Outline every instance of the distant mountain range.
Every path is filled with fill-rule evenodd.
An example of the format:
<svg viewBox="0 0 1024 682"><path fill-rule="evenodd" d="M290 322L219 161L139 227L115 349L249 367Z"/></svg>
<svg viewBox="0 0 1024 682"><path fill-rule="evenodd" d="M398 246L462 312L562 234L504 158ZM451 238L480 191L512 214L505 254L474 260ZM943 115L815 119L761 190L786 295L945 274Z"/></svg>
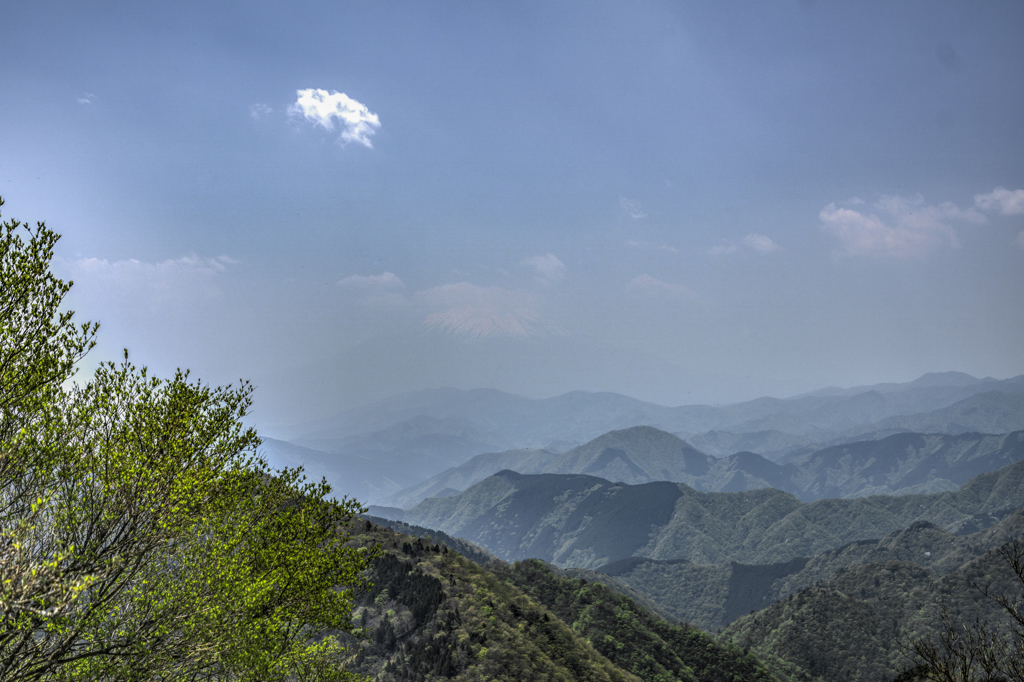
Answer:
<svg viewBox="0 0 1024 682"><path fill-rule="evenodd" d="M799 464L826 447L882 438L901 433L959 434L973 432L996 434L1024 429L1024 376L1006 380L978 379L959 373L930 374L908 384L884 384L856 389L830 389L788 399L765 398L724 407L703 406L665 407L610 393L573 392L545 400L534 400L490 389L435 389L404 394L291 429L291 442L266 438L263 451L275 463L304 464L312 477L326 476L338 492L367 502L406 505L424 497L463 489L470 483L503 468L525 471L546 471L548 455L559 455L611 431L642 425L677 434L695 450L721 459L745 451L782 465ZM786 484L790 473L780 472L744 455L748 461L726 463L715 470L720 482L703 485L708 490L743 489L768 484L799 492L804 484ZM498 467L478 461L471 466L475 474L462 470L440 487L434 477L483 453L506 463ZM591 472L630 483L625 461L613 459ZM726 487L730 470L740 475L732 489ZM692 481L684 476L701 476L689 469L672 480ZM878 492L899 490L888 481ZM620 476L614 472L614 466L626 467ZM961 482L952 477L946 488ZM692 456L687 466L698 466Z"/></svg>
<svg viewBox="0 0 1024 682"><path fill-rule="evenodd" d="M983 584L998 593L1017 594L1020 584L995 549L1024 533L1024 508L1021 503L1024 462L973 479L956 493L901 497L881 496L847 501L827 500L786 509L783 493L701 494L682 490L664 524L664 503L673 497L665 484L606 487L585 476L510 476L520 483L516 495L500 498L497 514L482 514L463 503L456 517L462 534L492 541L517 535L528 554L569 545L571 560L638 544L628 531L653 520L650 544L644 549L703 547L703 556L737 550L748 559L710 562L692 558L634 556L600 565L596 570L554 569L533 558L510 565L494 560L482 567L497 577L476 590L478 598L486 590L517 588L547 607L619 666L630 655L626 668L646 679L663 679L638 667L639 662L658 660L659 652L672 652L692 667L706 649L720 664L735 666L722 655L730 650L754 653L778 679L811 682L846 679L889 682L905 662L899 646L910 638L934 637L942 626L940 607L946 607L954 623L1007 620L1001 608L975 587ZM694 641L694 635L667 642L668 629L637 605L710 631L725 629L717 639L726 649L713 649L712 639ZM393 523L404 531L487 557L480 549L436 530ZM553 507L546 505L550 481L561 478L585 483L564 489ZM405 542L405 555L430 556L429 545ZM732 678L708 672L698 673L696 679L748 679L753 670ZM638 515L617 526L623 513L640 506ZM691 679L676 671L664 679ZM832 546L810 554L801 551L823 545ZM457 573L445 568L451 585ZM413 592L399 599L418 599Z"/></svg>
<svg viewBox="0 0 1024 682"><path fill-rule="evenodd" d="M360 617L373 632L373 645L360 644L359 669L375 674L391 666L470 672L468 653L457 660L430 645L429 633L447 632L454 652L463 640L457 615L474 624L484 603L489 627L501 624L503 642L531 626L521 618L524 595L552 611L581 641L571 639L574 656L591 656L587 643L608 660L591 659L614 680L617 668L688 679L680 656L652 665L670 637L695 657L709 645L658 623L622 595L665 615L723 634L715 670L754 670L746 650L756 653L779 680L859 679L890 681L899 667L899 637L935 634L939 594L950 603L959 622L998 615L971 585L984 581L1004 586L992 549L1024 532L1024 377L998 381L945 372L903 384L824 389L789 399L763 398L725 406L664 407L613 393L571 392L541 401L491 389L441 389L402 394L294 429L285 439L264 438L264 452L274 464L303 465L314 479L325 475L339 493L379 505L369 511L427 542L388 538L389 566L378 578L390 592L360 602ZM430 623L416 620L436 568L441 569L440 596L460 605ZM625 621L644 628L621 636L649 642L639 658L607 637ZM440 545L465 552L484 565L476 569L463 564ZM599 622L594 583L605 583ZM543 638L527 644L544 651ZM405 585L418 569L424 575Z"/></svg>
<svg viewBox="0 0 1024 682"><path fill-rule="evenodd" d="M395 494L391 499L394 506L408 507L428 497L448 497L506 468L524 474L560 473L585 474L623 483L636 484L667 481L684 483L700 491L736 492L770 487L791 493L804 501L835 497L936 492L955 489L974 476L1024 459L1024 431L999 436L974 433L957 435L898 433L876 441L861 441L819 449L797 463L777 464L753 452L740 452L720 458L705 455L674 435L644 426L612 432L562 454L541 450L521 450L480 455Z"/></svg>
<svg viewBox="0 0 1024 682"><path fill-rule="evenodd" d="M491 389L460 390L451 388L432 389L400 394L330 417L279 430L288 440L342 438L376 432L422 415L461 423L484 436L487 442L500 449L544 447L555 441L579 445L611 430L646 424L666 431L699 434L712 430L745 433L774 430L796 435L849 436L851 428L865 434L864 429L891 417L920 415L953 405L976 394L996 392L1024 399L1024 375L1005 380L976 379L960 372L929 374L907 384L886 384L850 389L836 395L831 390L784 399L763 398L727 406L693 405L669 407L610 393L575 391L547 399L532 399ZM1017 429L994 425L988 429L970 419L973 409L994 410L999 419L1022 420L1018 402L993 396L989 401L936 417L959 431L1004 432ZM938 432L946 430L884 424L876 427Z"/></svg>
<svg viewBox="0 0 1024 682"><path fill-rule="evenodd" d="M731 402L750 395L749 380L683 367L652 354L629 348L617 348L574 335L549 334L524 338L498 334L476 339L441 333L425 333L421 326L392 328L386 337L366 341L314 361L293 358L293 366L257 377L259 412L266 417L259 429L266 432L270 422L277 426L330 416L342 410L400 395L413 395L453 384L464 393L477 387L491 387L512 394L555 396L579 389L596 392L615 391L662 403L679 404L700 400ZM285 439L308 433L279 430L270 434ZM394 422L376 425L375 430L421 414L438 417L435 413L416 412ZM351 431L329 434L329 438L356 433Z"/></svg>
<svg viewBox="0 0 1024 682"><path fill-rule="evenodd" d="M925 495L877 496L843 500L825 499L803 504L791 494L773 489L731 493L698 491L684 484L665 482L630 485L579 474L524 475L505 470L454 496L427 499L405 512L372 507L370 513L442 531L477 543L506 561L534 557L560 565L593 568L631 557L712 564L733 561L749 564L777 563L808 556L855 541L881 537L923 520L953 531L1004 510L1024 506L1024 460L996 471L976 476L957 490Z"/></svg>

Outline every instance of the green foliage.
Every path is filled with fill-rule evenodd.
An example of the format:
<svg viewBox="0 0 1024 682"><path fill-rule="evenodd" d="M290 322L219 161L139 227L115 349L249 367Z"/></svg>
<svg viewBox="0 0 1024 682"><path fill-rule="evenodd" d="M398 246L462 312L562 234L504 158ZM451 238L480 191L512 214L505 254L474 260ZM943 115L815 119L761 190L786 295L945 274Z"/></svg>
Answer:
<svg viewBox="0 0 1024 682"><path fill-rule="evenodd" d="M57 392L61 383L73 373L74 364L92 348L98 325L86 323L80 326L73 324L74 311L60 310L62 300L72 286L72 282L64 282L49 272L49 265L58 236L40 223L31 228L16 220L7 220L0 226L0 442L8 443ZM28 238L23 240L19 228L23 228Z"/></svg>
<svg viewBox="0 0 1024 682"><path fill-rule="evenodd" d="M942 638L951 623L957 634L968 634L973 623L995 622L1003 618L1003 608L976 588L983 585L994 595L1019 593L1019 580L997 551L992 550L939 577L934 571L910 561L899 560L871 562L838 572L822 583L800 591L758 612L741 618L726 629L722 637L752 651L775 670L784 670L798 680L890 680L908 663L906 642L923 644L922 652L943 642ZM973 632L985 640L994 630ZM965 642L966 638L953 641L953 649Z"/></svg>
<svg viewBox="0 0 1024 682"><path fill-rule="evenodd" d="M852 568L872 563L909 562L929 571L930 579L943 575L983 555L989 550L1024 532L1024 508L1006 515L996 526L968 535L955 535L927 522L917 522L907 528L878 539L859 541L806 558L799 558L780 564L744 565L735 562L713 565L651 560L635 557L603 566L600 571L615 577L616 581L632 588L651 600L673 617L712 631L719 631L740 616L765 607L790 595L840 575ZM874 586L857 586L853 594L861 596L874 593Z"/></svg>
<svg viewBox="0 0 1024 682"><path fill-rule="evenodd" d="M442 546L376 526L365 527L357 542L384 546L387 554L375 563L372 573L374 588L358 598L358 620L369 633L365 642L351 642L358 650L351 660L355 670L382 680L616 680L775 680L752 656L687 626L670 625L645 609L598 584L565 577L541 562L529 561L510 566L497 560L481 566Z"/></svg>
<svg viewBox="0 0 1024 682"><path fill-rule="evenodd" d="M957 622L944 603L941 610L942 624L940 635L934 639L920 638L908 643L904 652L912 662L903 668L901 675L904 679L937 680L943 682L986 682L999 679L1024 680L1024 543L1014 539L996 552L1012 572L1016 583L1011 594L994 589L990 584L974 585L992 604L999 607L1004 624L990 622L976 617L973 623Z"/></svg>
<svg viewBox="0 0 1024 682"><path fill-rule="evenodd" d="M475 544L461 538L452 537L442 532L408 524L398 521L362 514L362 518L377 525L387 527L400 533L420 538L433 536L444 546L459 553L464 557L480 565L496 559L494 555Z"/></svg>
<svg viewBox="0 0 1024 682"><path fill-rule="evenodd" d="M353 670L382 681L471 680L581 680L634 681L638 678L618 667L596 651L580 635L493 570L493 565L482 567L443 546L372 525L363 529L356 542L369 546L382 546L386 553L375 562L370 575L375 587L357 598L357 619L369 635L363 641L346 640L357 652L348 660Z"/></svg>
<svg viewBox="0 0 1024 682"><path fill-rule="evenodd" d="M96 325L73 326L71 312L60 312L61 301L71 285L54 277L47 268L57 236L40 223L24 241L11 220L0 240L0 599L0 680L180 680L350 680L336 634L354 631L350 606L376 550L349 545L349 523L361 509L354 501L330 502L327 485L306 483L299 469L271 472L255 453L260 439L240 422L251 405L251 386L210 388L181 372L163 381L128 363L103 363L90 381L80 386L63 385L78 359L90 348Z"/></svg>
<svg viewBox="0 0 1024 682"><path fill-rule="evenodd" d="M705 633L687 625L672 625L602 584L559 576L552 568L537 560L528 560L494 569L499 578L505 574L528 595L551 610L575 631L592 643L595 649L621 668L632 671L643 679L658 682L673 680L729 681L736 679L754 681L775 679L756 658L731 645L721 644Z"/></svg>

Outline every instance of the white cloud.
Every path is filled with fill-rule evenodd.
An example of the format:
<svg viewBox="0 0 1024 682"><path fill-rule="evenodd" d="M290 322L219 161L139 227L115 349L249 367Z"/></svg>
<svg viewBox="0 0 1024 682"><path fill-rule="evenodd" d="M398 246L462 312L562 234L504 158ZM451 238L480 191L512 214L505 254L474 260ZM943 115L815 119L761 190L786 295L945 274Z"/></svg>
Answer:
<svg viewBox="0 0 1024 682"><path fill-rule="evenodd" d="M386 271L378 275L371 275L367 276L357 275L351 275L342 279L338 282L339 286L361 289L399 289L404 287L404 284L398 276L390 272Z"/></svg>
<svg viewBox="0 0 1024 682"><path fill-rule="evenodd" d="M207 258L191 255L185 257L153 263L132 259L113 261L96 258L83 258L71 261L61 259L57 262L61 268L70 270L72 277L83 290L94 292L105 292L104 296L135 300L152 310L185 305L192 301L222 298L223 294L216 281L221 274L238 261L226 256Z"/></svg>
<svg viewBox="0 0 1024 682"><path fill-rule="evenodd" d="M824 207L819 214L823 229L832 233L842 243L842 251L849 255L904 259L924 256L946 243L953 247L959 246L958 238L950 223L956 221L979 224L987 222L985 216L972 208L962 210L949 201L938 205L927 205L921 196L909 197L884 195L874 206L878 213L863 212L830 204Z"/></svg>
<svg viewBox="0 0 1024 682"><path fill-rule="evenodd" d="M498 287L483 287L466 282L438 286L417 292L413 299L427 315L423 322L428 329L477 340L489 337L528 337L554 335L565 335L565 331L543 320L538 310L539 300L529 292Z"/></svg>
<svg viewBox="0 0 1024 682"><path fill-rule="evenodd" d="M627 247L636 249L645 250L651 249L656 250L661 250L673 253L677 253L678 249L668 244L644 241L639 241L629 240L625 243Z"/></svg>
<svg viewBox="0 0 1024 682"><path fill-rule="evenodd" d="M983 210L988 211L998 210L1004 215L1024 214L1024 188L1012 191L1002 187L998 187L988 194L976 194L974 198L976 205Z"/></svg>
<svg viewBox="0 0 1024 682"><path fill-rule="evenodd" d="M624 214L629 215L632 219L637 220L647 217L647 213L642 210L640 202L623 197L620 200L620 205Z"/></svg>
<svg viewBox="0 0 1024 682"><path fill-rule="evenodd" d="M76 99L79 104L84 104L91 105L95 99L95 95L91 93L85 93Z"/></svg>
<svg viewBox="0 0 1024 682"><path fill-rule="evenodd" d="M644 296L684 301L692 301L697 299L697 295L685 286L677 284L673 284L659 280L645 273L632 280L627 286L629 290Z"/></svg>
<svg viewBox="0 0 1024 682"><path fill-rule="evenodd" d="M534 256L522 260L520 264L533 269L537 280L544 284L549 284L564 278L566 270L566 267L563 262L551 253Z"/></svg>
<svg viewBox="0 0 1024 682"><path fill-rule="evenodd" d="M737 252L741 246L758 252L764 254L771 253L780 249L780 246L767 236L752 233L747 235L738 242L732 241L711 248L708 252L712 255L718 255L729 254Z"/></svg>
<svg viewBox="0 0 1024 682"><path fill-rule="evenodd" d="M333 131L335 119L342 125L341 139L342 143L357 142L372 149L370 137L375 134L375 129L380 127L379 117L373 113L363 104L349 97L344 93L334 92L318 89L297 90L298 100L288 108L289 115L299 115L329 131Z"/></svg>
<svg viewBox="0 0 1024 682"><path fill-rule="evenodd" d="M250 106L249 111L252 118L257 120L273 112L272 108L265 104L257 103Z"/></svg>
<svg viewBox="0 0 1024 682"><path fill-rule="evenodd" d="M767 236L751 233L744 237L740 242L746 247L752 249L760 253L770 253L776 251L780 248L774 241Z"/></svg>

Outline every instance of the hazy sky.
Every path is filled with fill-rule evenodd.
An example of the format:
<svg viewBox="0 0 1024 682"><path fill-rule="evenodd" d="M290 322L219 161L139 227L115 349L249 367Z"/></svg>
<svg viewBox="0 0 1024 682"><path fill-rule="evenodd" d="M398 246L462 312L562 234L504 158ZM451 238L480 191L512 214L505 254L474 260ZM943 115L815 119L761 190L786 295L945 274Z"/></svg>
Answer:
<svg viewBox="0 0 1024 682"><path fill-rule="evenodd" d="M165 373L180 365L216 382L244 376L269 387L314 368L394 350L397 341L445 335L477 353L498 338L519 339L541 353L550 338L666 363L694 377L677 402L792 393L824 386L912 379L927 371L958 370L1003 378L1024 370L1024 3L868 2L831 3L313 2L43 2L0 5L0 193L4 217L43 221L64 235L55 269L76 282L71 302L82 318L102 321L101 346L92 359L112 358L126 345L137 360ZM577 372L578 389L611 389L669 402L675 395L614 378L595 360L593 376ZM534 383L521 360L494 358L506 373L492 385L540 396L561 386ZM468 388L476 375L413 374L432 359L409 350L408 388L444 383ZM347 405L375 396L373 376L347 381L344 368L334 379Z"/></svg>

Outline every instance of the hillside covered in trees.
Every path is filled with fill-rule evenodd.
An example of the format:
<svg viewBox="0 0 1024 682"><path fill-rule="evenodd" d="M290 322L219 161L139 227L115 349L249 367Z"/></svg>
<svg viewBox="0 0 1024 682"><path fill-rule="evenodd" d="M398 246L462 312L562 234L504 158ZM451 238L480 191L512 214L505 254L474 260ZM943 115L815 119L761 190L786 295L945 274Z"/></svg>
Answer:
<svg viewBox="0 0 1024 682"><path fill-rule="evenodd" d="M365 521L353 540L361 546L382 546L384 553L371 568L372 589L357 598L354 617L366 637L345 640L353 653L348 661L351 670L382 680L610 680L664 682L671 680L763 681L787 679L768 672L756 658L733 645L722 644L694 627L670 623L603 585L565 576L539 561L474 563L431 536L413 537Z"/></svg>

